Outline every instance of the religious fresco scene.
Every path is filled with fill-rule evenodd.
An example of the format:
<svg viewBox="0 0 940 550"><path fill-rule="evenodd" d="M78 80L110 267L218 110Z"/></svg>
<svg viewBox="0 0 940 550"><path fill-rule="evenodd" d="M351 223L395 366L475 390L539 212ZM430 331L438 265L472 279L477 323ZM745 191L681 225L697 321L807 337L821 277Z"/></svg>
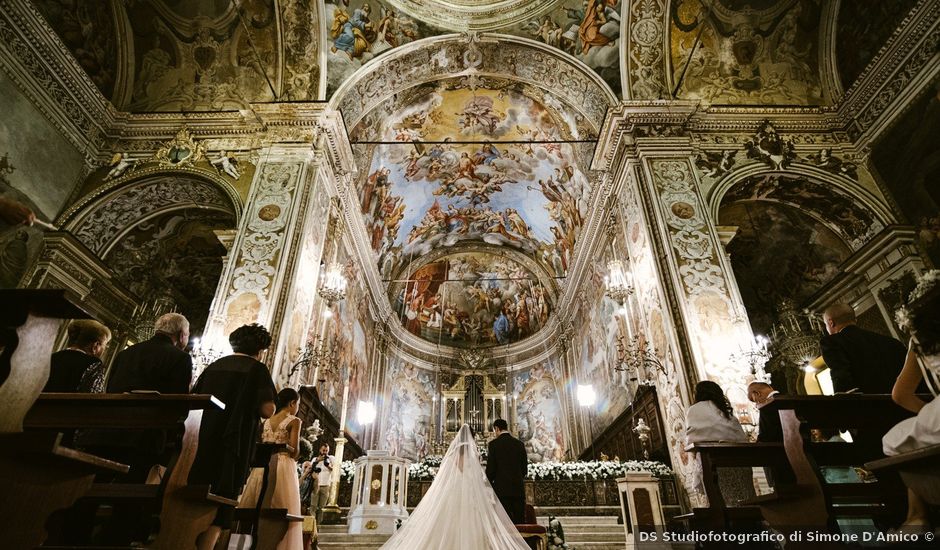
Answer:
<svg viewBox="0 0 940 550"><path fill-rule="evenodd" d="M605 293L604 278L608 263L613 257L613 253L609 248L604 250L603 255L591 262L585 287L585 296L577 311L577 325L582 328L576 341L575 353L580 383L589 382L595 389L597 399L594 407L596 418L591 429L595 432L600 432L613 422L630 402L632 395L630 372L615 370L619 365L617 342L627 329L623 309ZM645 335L640 334L643 345L645 345Z"/></svg>
<svg viewBox="0 0 940 550"><path fill-rule="evenodd" d="M390 5L376 0L339 0L324 2L329 40L327 51L327 63L329 68L327 78L327 97L331 97L338 87L366 63L391 49L440 33L419 20L409 17Z"/></svg>
<svg viewBox="0 0 940 550"><path fill-rule="evenodd" d="M595 71L616 94L620 95L621 86L620 77L621 25L622 21L621 10L622 0L567 0L559 3L558 7L547 13L506 29L509 33L533 39L572 55Z"/></svg>
<svg viewBox="0 0 940 550"><path fill-rule="evenodd" d="M590 192L590 183L580 169L574 150L564 144L543 142L564 139L571 131L544 105L515 90L473 90L458 86L429 92L422 99L386 120L383 137L390 142L422 141L428 144L379 145L374 151L369 172L360 185L360 202L382 277L392 277L410 261L437 248L477 242L514 249L550 267L553 276L564 276L587 209L583 201ZM488 140L511 142L503 147ZM455 141L471 141L475 143L451 145ZM530 139L540 143L525 144Z"/></svg>
<svg viewBox="0 0 940 550"><path fill-rule="evenodd" d="M840 273L840 264L850 256L851 250L845 242L829 228L802 210L782 204L768 201L743 201L724 204L719 212L719 220L723 225L737 228L737 232L728 247L731 263L745 304L748 309L750 323L757 333L769 334L781 301L786 298L800 304Z"/></svg>
<svg viewBox="0 0 940 550"><path fill-rule="evenodd" d="M435 373L417 367L399 358L389 360L386 378L389 390L384 440L378 444L393 455L417 461L430 454L430 445L435 436L435 424L434 413L438 391Z"/></svg>
<svg viewBox="0 0 940 550"><path fill-rule="evenodd" d="M545 288L539 278L523 265L509 258L481 252L448 255L441 260L421 266L409 276L403 288L394 296L392 306L407 331L433 343L463 347L503 345L522 340L533 335L546 325L552 310L550 290Z"/></svg>
<svg viewBox="0 0 940 550"><path fill-rule="evenodd" d="M936 469L940 348L932 323L940 301L940 2L934 0L125 0L5 0L0 9L0 279L5 324L0 329L0 422L5 464L0 470L0 526L4 548L236 548L280 548L544 550L638 547L645 524L677 533L781 534L806 524L831 537L935 532L940 474ZM440 529L475 517L490 529ZM243 512L260 506L264 527L251 526ZM924 482L882 472L914 467ZM483 540L492 530L508 543L495 548ZM798 485L780 471L802 471Z"/></svg>
<svg viewBox="0 0 940 550"><path fill-rule="evenodd" d="M529 460L537 462L546 461L560 461L564 459L568 448L565 430L565 417L559 397L564 390L565 381L557 364L553 361L514 374L512 381L512 392L515 403L515 416L519 439L525 444Z"/></svg>

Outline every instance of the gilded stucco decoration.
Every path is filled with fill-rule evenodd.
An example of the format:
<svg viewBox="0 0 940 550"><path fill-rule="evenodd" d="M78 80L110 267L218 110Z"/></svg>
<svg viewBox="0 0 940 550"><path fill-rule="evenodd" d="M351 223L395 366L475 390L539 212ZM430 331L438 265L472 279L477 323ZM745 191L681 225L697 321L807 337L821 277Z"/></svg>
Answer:
<svg viewBox="0 0 940 550"><path fill-rule="evenodd" d="M151 160L158 163L161 168L181 168L191 166L200 161L205 157L205 150L203 144L195 142L188 130L184 128L179 131L173 140L170 141L156 151Z"/></svg>
<svg viewBox="0 0 940 550"><path fill-rule="evenodd" d="M116 185L105 190L81 209L73 210L66 214L67 223L62 227L70 231L93 252L104 255L120 236L138 224L156 213L187 208L198 205L207 210L236 214L236 208L230 196L218 184L187 174L162 174L150 174L130 183Z"/></svg>
<svg viewBox="0 0 940 550"><path fill-rule="evenodd" d="M269 291L277 273L278 260L287 237L287 229L294 201L294 193L302 167L300 163L272 163L264 164L259 175L246 217L243 233L233 256L234 267L223 310L226 318L223 334L228 334L239 326L257 321L270 300Z"/></svg>
<svg viewBox="0 0 940 550"><path fill-rule="evenodd" d="M665 80L667 57L665 52L666 34L666 6L664 0L636 0L631 2L628 17L629 40L625 65L626 72L624 76L625 88L629 93L624 93L624 98L635 99L661 99L671 96Z"/></svg>
<svg viewBox="0 0 940 550"><path fill-rule="evenodd" d="M362 118L390 97L424 83L471 74L477 77L493 76L528 84L549 91L570 108L574 116L581 116L596 131L602 124L609 106L616 102L616 97L598 75L583 65L572 63L569 59L559 55L551 48L533 41L513 37L482 34L473 44L479 50L479 63L471 65L463 58L471 43L465 38L458 36L438 37L394 50L383 57L381 65L373 65L372 70L357 73L356 77L346 81L333 97L331 104L341 112L348 127L354 128Z"/></svg>

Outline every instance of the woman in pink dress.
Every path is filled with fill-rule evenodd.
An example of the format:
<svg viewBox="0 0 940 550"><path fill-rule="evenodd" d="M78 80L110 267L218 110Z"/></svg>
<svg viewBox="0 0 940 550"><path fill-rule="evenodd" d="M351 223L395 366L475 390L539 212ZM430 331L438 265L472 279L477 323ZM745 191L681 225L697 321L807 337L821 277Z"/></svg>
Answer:
<svg viewBox="0 0 940 550"><path fill-rule="evenodd" d="M299 442L301 426L301 420L295 416L299 408L299 396L296 390L287 387L277 394L277 412L264 422L262 437L263 443L276 443L288 445L288 449L276 454L271 466L274 482L269 484L267 489L271 494L269 507L273 509L286 509L288 514L301 515L299 483L296 459L299 453ZM263 476L263 469L257 468L252 471L238 504L240 508L254 508L258 500ZM287 533L278 545L276 550L303 550L303 530L301 522L290 522Z"/></svg>

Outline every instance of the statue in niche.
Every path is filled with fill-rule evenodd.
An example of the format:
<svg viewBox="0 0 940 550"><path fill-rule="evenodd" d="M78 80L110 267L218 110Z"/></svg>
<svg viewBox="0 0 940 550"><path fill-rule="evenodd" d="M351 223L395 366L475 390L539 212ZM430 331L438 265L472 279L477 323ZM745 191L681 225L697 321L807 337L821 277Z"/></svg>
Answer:
<svg viewBox="0 0 940 550"><path fill-rule="evenodd" d="M131 160L126 152L120 152L114 154L110 163L109 164L110 170L104 179L106 181L112 180L122 177L127 172L132 170L136 165L137 161Z"/></svg>

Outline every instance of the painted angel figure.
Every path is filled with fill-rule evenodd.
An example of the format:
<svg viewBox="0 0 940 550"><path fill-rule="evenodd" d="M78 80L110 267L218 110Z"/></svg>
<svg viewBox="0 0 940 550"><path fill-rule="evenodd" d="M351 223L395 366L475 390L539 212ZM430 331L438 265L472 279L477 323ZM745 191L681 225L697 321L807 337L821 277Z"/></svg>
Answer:
<svg viewBox="0 0 940 550"><path fill-rule="evenodd" d="M237 166L238 162L234 155L230 155L225 151L221 151L220 157L212 161L211 164L221 171L225 173L236 180L241 176Z"/></svg>
<svg viewBox="0 0 940 550"><path fill-rule="evenodd" d="M109 165L111 168L105 178L105 181L118 178L124 175L127 171L132 169L136 165L136 161L130 159L127 153L123 152L115 153Z"/></svg>

